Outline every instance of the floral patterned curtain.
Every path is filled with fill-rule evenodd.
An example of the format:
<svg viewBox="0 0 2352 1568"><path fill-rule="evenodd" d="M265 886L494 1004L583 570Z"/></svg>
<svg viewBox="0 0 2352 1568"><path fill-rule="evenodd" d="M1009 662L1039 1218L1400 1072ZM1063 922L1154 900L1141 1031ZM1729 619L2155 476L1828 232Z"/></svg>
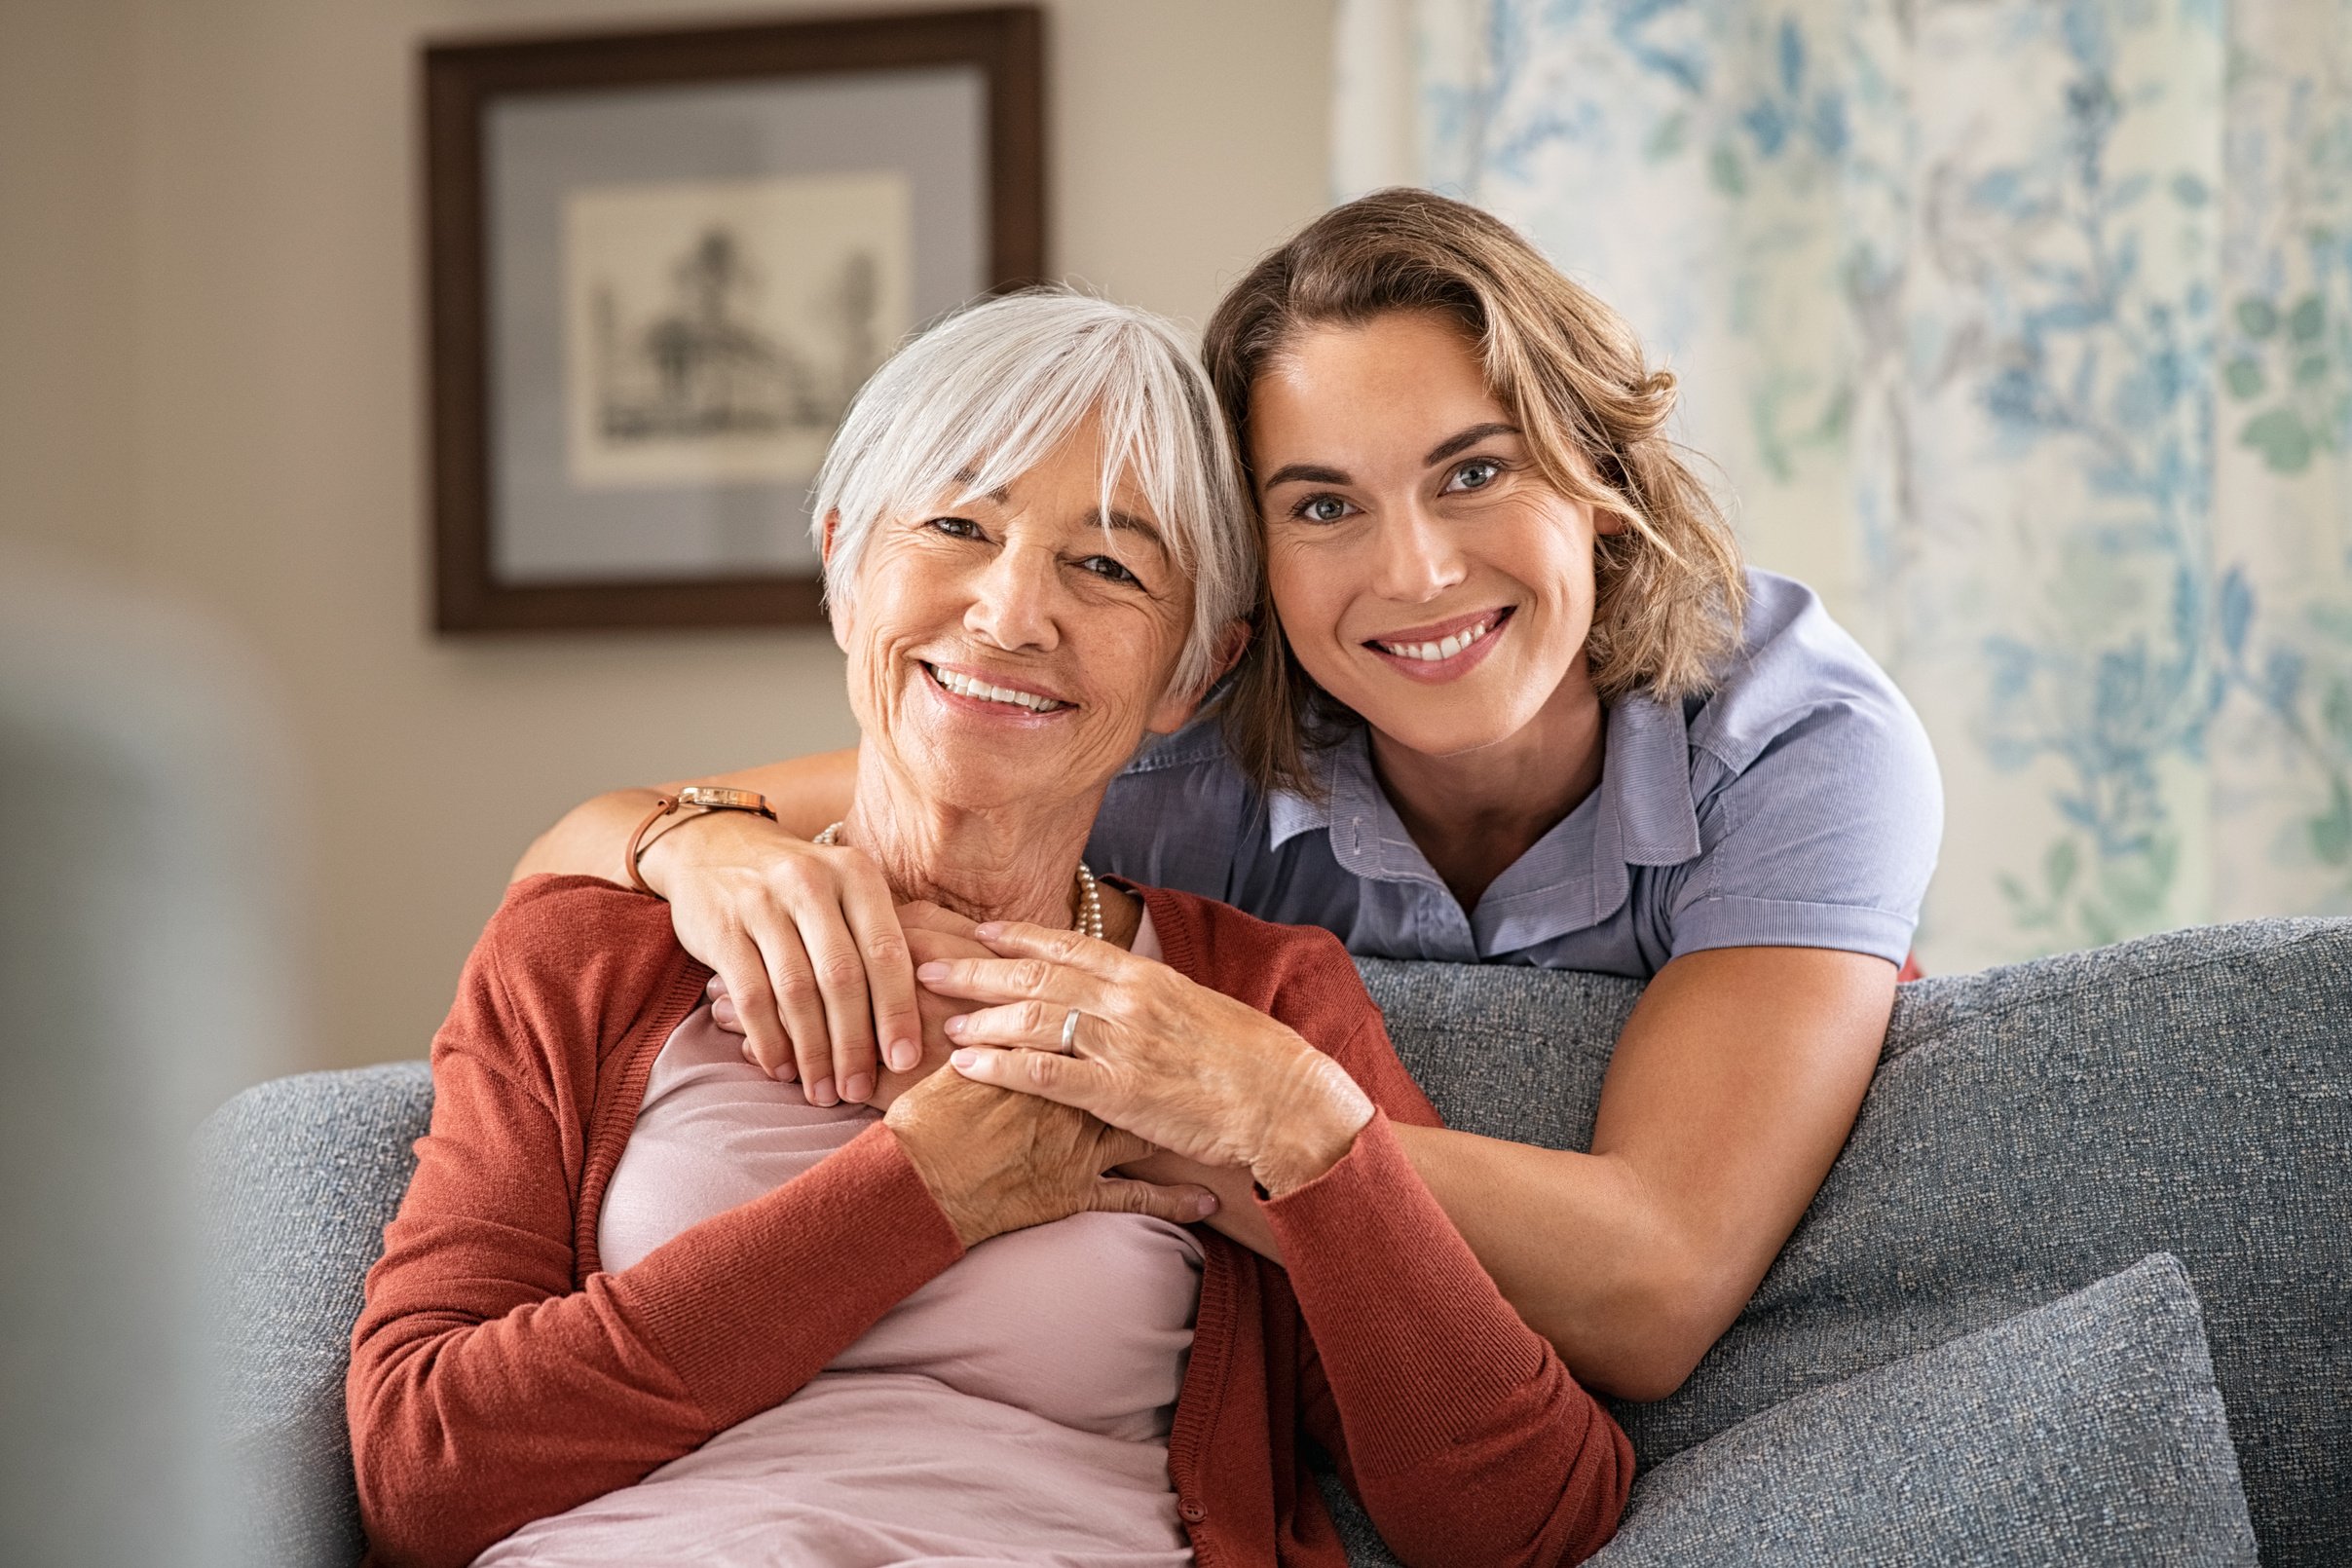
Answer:
<svg viewBox="0 0 2352 1568"><path fill-rule="evenodd" d="M1404 181L1463 195L1512 220L1622 310L1685 380L1685 439L1720 466L1753 560L1812 581L1909 692L1934 736L1948 788L1948 838L1920 941L1929 968L1950 971L2190 922L2278 913L2352 913L2352 0L1340 0L1335 174L1341 194Z"/></svg>

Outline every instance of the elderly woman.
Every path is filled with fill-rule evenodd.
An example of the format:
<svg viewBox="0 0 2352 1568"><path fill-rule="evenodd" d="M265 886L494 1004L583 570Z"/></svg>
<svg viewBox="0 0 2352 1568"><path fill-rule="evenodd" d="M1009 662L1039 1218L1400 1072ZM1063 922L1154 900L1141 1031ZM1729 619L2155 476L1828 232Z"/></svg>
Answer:
<svg viewBox="0 0 2352 1568"><path fill-rule="evenodd" d="M922 336L876 376L847 421L817 487L832 613L864 739L849 812L829 834L885 868L916 960L951 990L1004 984L1015 965L982 943L1020 940L1086 964L1126 1005L1059 1010L1067 1056L1028 1053L1070 1105L945 1071L947 1001L929 1000L922 1060L886 1075L869 1103L818 1103L747 1063L701 1000L710 972L679 947L661 902L586 877L520 881L481 938L433 1051L434 1120L355 1331L348 1406L372 1561L391 1563L1344 1563L1302 1451L1319 1443L1407 1561L1549 1563L1583 1556L1609 1536L1630 1476L1624 1437L1503 1299L1400 1152L1390 1122L1432 1123L1340 945L1326 933L1268 925L1198 897L1097 882L1080 859L1103 793L1144 735L1179 728L1236 637L1252 587L1244 511L1211 392L1177 338L1139 313L1067 295L1027 295L978 306ZM1169 1072L1133 1020L1158 1002L1213 1027ZM1218 1208L1217 1190L1279 1249L1288 1270L1191 1223Z"/></svg>

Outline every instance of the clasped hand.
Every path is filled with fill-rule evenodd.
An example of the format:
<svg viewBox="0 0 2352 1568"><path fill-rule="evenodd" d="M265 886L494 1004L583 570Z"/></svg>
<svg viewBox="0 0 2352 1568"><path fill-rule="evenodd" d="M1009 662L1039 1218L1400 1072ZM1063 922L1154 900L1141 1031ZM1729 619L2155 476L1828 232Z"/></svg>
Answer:
<svg viewBox="0 0 2352 1568"><path fill-rule="evenodd" d="M1316 1177L1345 1154L1373 1110L1368 1098L1336 1063L1269 1016L1104 941L1019 922L990 922L973 930L989 956L933 957L921 962L915 976L930 996L984 1004L944 1021L953 1070L970 1080L1072 1106L1203 1167L1246 1167L1259 1186L1278 1195Z"/></svg>
<svg viewBox="0 0 2352 1568"><path fill-rule="evenodd" d="M1330 1168L1370 1116L1370 1101L1343 1069L1275 1019L1111 944L1017 922L983 926L926 903L896 911L918 974L921 1055L911 1068L883 1070L872 1095L966 1242L1091 1208L1152 1213L1183 1223L1215 1211L1222 1171L1245 1171L1269 1193L1283 1193ZM732 1000L714 979L715 1012L724 1026L740 1027ZM1061 1036L1073 1007L1081 1015L1065 1054Z"/></svg>
<svg viewBox="0 0 2352 1568"><path fill-rule="evenodd" d="M915 1065L882 1072L872 1100L966 1248L991 1236L1091 1211L1147 1214L1178 1223L1196 1222L1216 1212L1217 1198L1188 1172L1160 1160L1142 1166L1154 1152L1144 1139L1107 1125L1082 1109L990 1086L943 1068L950 1051L943 1026L957 1005L946 997L920 995L923 1052ZM909 905L898 911L910 947L917 958L939 961L989 953L971 938L971 922L931 905Z"/></svg>

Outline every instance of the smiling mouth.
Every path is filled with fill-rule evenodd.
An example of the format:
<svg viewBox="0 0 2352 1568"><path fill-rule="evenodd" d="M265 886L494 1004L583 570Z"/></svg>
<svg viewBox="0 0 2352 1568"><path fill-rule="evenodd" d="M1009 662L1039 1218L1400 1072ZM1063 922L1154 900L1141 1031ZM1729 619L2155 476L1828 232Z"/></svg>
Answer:
<svg viewBox="0 0 2352 1568"><path fill-rule="evenodd" d="M937 686L953 694L977 700L998 703L1041 714L1070 709L1074 704L1031 692L1001 687L923 661L918 661Z"/></svg>
<svg viewBox="0 0 2352 1568"><path fill-rule="evenodd" d="M1421 662L1436 663L1452 657L1483 640L1508 619L1512 612L1509 608L1489 613L1471 624L1437 640L1395 642L1369 639L1366 646L1396 657Z"/></svg>

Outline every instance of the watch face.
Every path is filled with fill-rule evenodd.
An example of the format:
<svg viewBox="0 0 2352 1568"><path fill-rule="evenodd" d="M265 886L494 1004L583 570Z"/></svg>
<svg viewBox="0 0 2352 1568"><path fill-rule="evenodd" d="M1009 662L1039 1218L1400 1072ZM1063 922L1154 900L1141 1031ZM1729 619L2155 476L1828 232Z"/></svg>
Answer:
<svg viewBox="0 0 2352 1568"><path fill-rule="evenodd" d="M721 786L688 786L680 791L680 803L709 807L758 810L765 807L765 799L755 792Z"/></svg>

